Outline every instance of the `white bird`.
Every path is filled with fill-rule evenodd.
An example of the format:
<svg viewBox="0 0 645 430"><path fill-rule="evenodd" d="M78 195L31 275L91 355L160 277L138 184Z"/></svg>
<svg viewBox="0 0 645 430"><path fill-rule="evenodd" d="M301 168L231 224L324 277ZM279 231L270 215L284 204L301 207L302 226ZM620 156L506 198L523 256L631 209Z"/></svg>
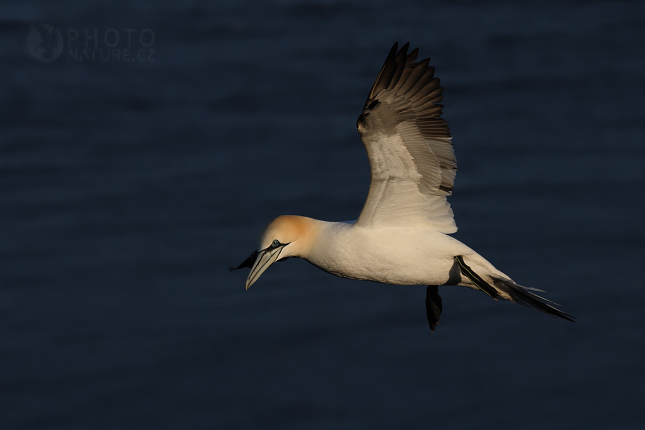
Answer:
<svg viewBox="0 0 645 430"><path fill-rule="evenodd" d="M252 268L246 282L247 290L274 262L291 257L302 258L331 274L346 278L398 285L427 285L426 312L431 331L436 328L443 308L437 286L458 285L482 291L494 299L509 300L570 321L573 317L555 308L555 304L534 293L538 290L519 285L466 245L447 235L457 230L447 196L451 195L456 172L456 161L448 125L442 117L442 89L427 58L416 63L418 48L408 53L408 42L397 53L398 43L394 43L356 123L369 159L371 170L371 183L367 199L358 219L352 222L330 222L292 215L280 216L270 223L261 237L259 249L233 270L248 267Z"/></svg>

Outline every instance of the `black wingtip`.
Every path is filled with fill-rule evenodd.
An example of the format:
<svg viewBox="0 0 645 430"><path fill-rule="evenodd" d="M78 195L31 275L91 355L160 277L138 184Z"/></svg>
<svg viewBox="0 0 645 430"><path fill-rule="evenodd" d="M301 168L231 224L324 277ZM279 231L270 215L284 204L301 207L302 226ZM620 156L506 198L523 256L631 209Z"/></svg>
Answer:
<svg viewBox="0 0 645 430"><path fill-rule="evenodd" d="M258 254L258 250L255 250L252 254L239 265L236 267L230 267L227 269L231 272L247 267L252 268L254 264Z"/></svg>
<svg viewBox="0 0 645 430"><path fill-rule="evenodd" d="M399 41L395 42L390 50L389 55L388 53L388 58L391 57L392 57L397 53L398 49L398 42Z"/></svg>
<svg viewBox="0 0 645 430"><path fill-rule="evenodd" d="M399 55L407 55L407 52L409 48L410 44L409 40L408 42L407 42L403 45L399 51Z"/></svg>
<svg viewBox="0 0 645 430"><path fill-rule="evenodd" d="M559 305L547 299L536 294L530 289L522 286L510 280L493 277L493 281L496 287L510 296L512 300L524 306L538 310L551 316L560 318L571 322L575 322L575 317L560 310L555 307Z"/></svg>
<svg viewBox="0 0 645 430"><path fill-rule="evenodd" d="M500 278L492 277L495 287L493 287L485 281L465 263L462 256L455 256L454 258L458 263L461 269L461 273L468 277L477 287L496 300L499 298L499 291L502 291L510 296L511 300L520 304L543 312L552 316L561 318L573 322L575 317L559 310L552 305L556 304L532 292L531 289L524 287L510 280Z"/></svg>
<svg viewBox="0 0 645 430"><path fill-rule="evenodd" d="M497 290L486 282L465 263L463 256L460 255L453 258L458 262L461 272L467 277L481 290L492 298L498 301L499 294Z"/></svg>

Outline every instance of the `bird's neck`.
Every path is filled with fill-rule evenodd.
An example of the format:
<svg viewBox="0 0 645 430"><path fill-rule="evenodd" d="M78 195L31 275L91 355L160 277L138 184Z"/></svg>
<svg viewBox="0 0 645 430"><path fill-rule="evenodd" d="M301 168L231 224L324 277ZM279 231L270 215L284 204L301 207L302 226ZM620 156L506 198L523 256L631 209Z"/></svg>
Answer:
<svg viewBox="0 0 645 430"><path fill-rule="evenodd" d="M334 255L338 253L339 249L344 247L348 234L353 227L353 223L343 222L331 222L307 218L307 227L305 237L298 256L315 263L321 255Z"/></svg>

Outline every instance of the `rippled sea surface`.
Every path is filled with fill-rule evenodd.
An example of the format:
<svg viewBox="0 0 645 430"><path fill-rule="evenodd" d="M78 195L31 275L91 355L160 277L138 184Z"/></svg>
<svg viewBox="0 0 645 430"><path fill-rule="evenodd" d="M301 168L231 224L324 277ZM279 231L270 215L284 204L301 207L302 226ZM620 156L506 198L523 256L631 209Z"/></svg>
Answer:
<svg viewBox="0 0 645 430"><path fill-rule="evenodd" d="M265 2L111 2L15 2L0 4L0 427L4 429L357 429L643 428L645 329L645 229L643 223L645 172L645 3L640 1L474 2L284 1ZM431 334L426 323L423 286L393 286L339 279L295 258L273 267L247 292L244 288L245 272L227 272L254 250L263 227L278 214L299 214L327 220L355 219L360 212L369 184L369 167L354 121L392 43L409 41L431 58L444 87L444 116L451 127L459 169L452 203L459 230L455 235L521 284L542 289L579 320L574 324L458 287L441 287L444 310L438 330ZM56 30L46 44L39 32Z"/></svg>

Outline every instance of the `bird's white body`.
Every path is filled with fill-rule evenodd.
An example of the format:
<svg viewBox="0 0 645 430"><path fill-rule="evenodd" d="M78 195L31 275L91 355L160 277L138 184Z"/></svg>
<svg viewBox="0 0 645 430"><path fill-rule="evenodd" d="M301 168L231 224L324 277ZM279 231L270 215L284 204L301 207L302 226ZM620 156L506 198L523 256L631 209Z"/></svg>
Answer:
<svg viewBox="0 0 645 430"><path fill-rule="evenodd" d="M351 223L312 220L312 225L319 231L308 252L300 256L318 267L332 274L346 278L372 281L397 285L460 285L476 288L467 278L463 279L453 268L455 255L462 255L481 271L495 271L495 275L506 277L470 248L454 238L429 228L415 227L388 227L372 229L361 227Z"/></svg>
<svg viewBox="0 0 645 430"><path fill-rule="evenodd" d="M447 235L456 231L457 227L447 198L452 192L457 166L449 129L441 114L442 89L427 59L416 62L418 48L407 54L407 43L399 52L395 43L370 92L357 124L371 166L371 185L362 211L356 222L329 222L291 215L277 217L265 230L260 242L260 248L238 267L252 267L245 287L251 286L274 261L290 257L299 257L334 275L346 278L398 285L429 285L426 305L429 324L434 331L441 313L441 299L437 292L437 285L460 285L483 291L492 298L511 300L556 316L571 320L570 316L554 308L549 301L531 292L536 290L518 285L469 247Z"/></svg>

